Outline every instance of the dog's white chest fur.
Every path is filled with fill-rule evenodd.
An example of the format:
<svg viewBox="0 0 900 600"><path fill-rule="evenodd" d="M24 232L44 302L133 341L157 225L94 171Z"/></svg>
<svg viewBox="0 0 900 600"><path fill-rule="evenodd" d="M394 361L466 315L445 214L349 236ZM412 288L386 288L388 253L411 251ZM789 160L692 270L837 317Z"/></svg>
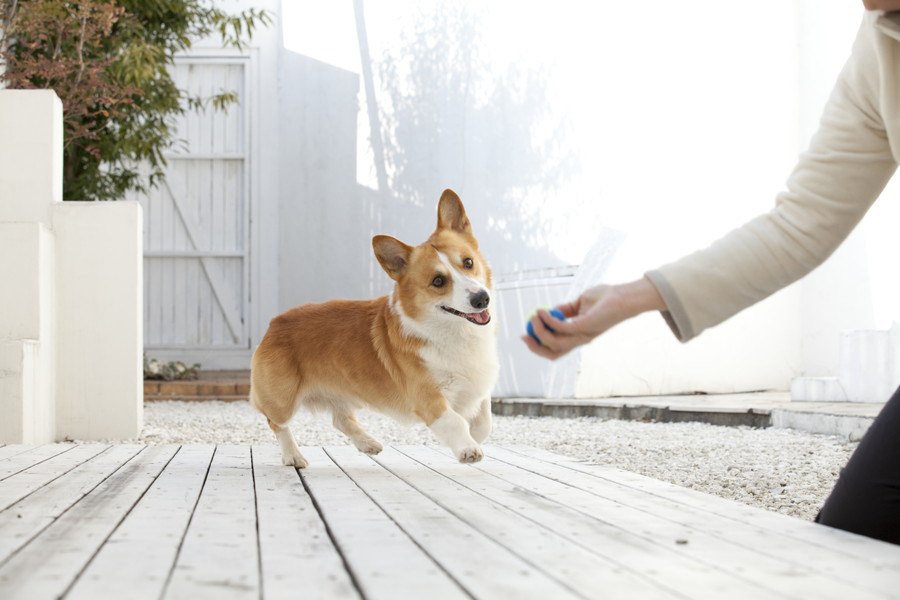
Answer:
<svg viewBox="0 0 900 600"><path fill-rule="evenodd" d="M420 350L420 355L448 402L455 411L466 418L471 418L477 411L482 401L489 397L496 382L499 369L496 347L496 336L493 324L461 335L432 339Z"/></svg>

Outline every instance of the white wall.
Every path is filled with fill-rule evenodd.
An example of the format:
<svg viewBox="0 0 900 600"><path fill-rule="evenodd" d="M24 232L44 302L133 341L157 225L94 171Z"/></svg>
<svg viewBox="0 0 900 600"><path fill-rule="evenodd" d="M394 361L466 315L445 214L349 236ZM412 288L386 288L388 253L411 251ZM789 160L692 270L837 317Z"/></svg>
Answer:
<svg viewBox="0 0 900 600"><path fill-rule="evenodd" d="M866 242L865 229L868 217L848 238L833 256L801 283L803 310L800 316L802 324L802 353L799 376L833 376L838 368L838 338L841 330L868 329L875 327L869 271L866 256ZM815 0L805 0L798 3L800 55L801 110L799 114L800 132L798 143L804 147L817 128L819 117L838 71L848 56L853 37L860 21L860 12L856 6L827 4L825 11ZM856 290L853 294L835 293L835 289Z"/></svg>
<svg viewBox="0 0 900 600"><path fill-rule="evenodd" d="M248 81L247 100L250 104L248 149L250 164L250 314L250 346L254 349L267 328L269 320L279 312L279 262L285 254L280 251L279 232L284 219L279 203L282 192L289 181L289 175L281 170L281 159L284 147L290 145L290 136L286 131L281 99L283 50L281 42L282 0L217 0L216 7L233 14L252 8L266 11L272 19L272 25L255 28L252 38L239 49L222 49L221 38L217 33L193 43L191 54L202 56L246 56L248 60ZM204 368L249 369L246 352L232 353L211 350L199 359ZM186 359L177 352L157 353L172 359ZM189 355L196 360L197 351Z"/></svg>
<svg viewBox="0 0 900 600"><path fill-rule="evenodd" d="M55 439L56 434L54 365L56 360L55 349L56 332L54 325L54 240L48 228L43 223L11 222L9 211L0 217L0 281L5 282L0 288L0 344L3 348L0 369L3 391L0 395L0 413L3 417L0 427L0 440L8 442L47 441ZM4 184L0 174L0 188ZM0 191L0 201L5 196Z"/></svg>
<svg viewBox="0 0 900 600"><path fill-rule="evenodd" d="M890 328L892 323L900 320L900 283L896 276L896 257L900 255L900 239L896 234L896 224L900 222L900 182L895 179L888 186L867 216L834 255L802 282L802 357L799 374L810 376L836 376L838 370L841 331ZM805 147L818 124L819 116L838 72L846 59L861 19L859 7L853 2L823 2L815 0L802 0L798 6L800 21L800 146Z"/></svg>
<svg viewBox="0 0 900 600"><path fill-rule="evenodd" d="M625 236L598 281L623 281L705 245L772 206L800 151L804 149L862 16L862 6L850 0L768 0L738 4L715 1L620 3L546 2L364 2L364 19L354 9L354 1L284 3L281 109L283 127L279 307L337 297L366 297L389 288L367 245L372 233L390 233L410 242L421 242L433 226L435 203L442 187L457 188L466 204L483 247L499 276L580 263L605 230ZM899 243L888 227L900 218L891 187L860 231L818 272L687 345L678 344L658 316L643 317L608 334L584 351L575 393L580 396L786 388L794 375L832 372L840 329L887 325L897 318L900 290L888 267ZM532 306L504 313L510 321L504 355L518 361L517 333ZM506 388L533 394L536 381L559 379L548 364L541 375L519 389L505 371ZM366 66L370 66L374 96L366 94ZM367 48L360 48L360 30L366 31Z"/></svg>
<svg viewBox="0 0 900 600"><path fill-rule="evenodd" d="M62 203L62 105L52 90L0 90L0 282L0 443L39 443L68 438L92 439L131 438L138 436L142 422L142 323L140 206L135 203Z"/></svg>

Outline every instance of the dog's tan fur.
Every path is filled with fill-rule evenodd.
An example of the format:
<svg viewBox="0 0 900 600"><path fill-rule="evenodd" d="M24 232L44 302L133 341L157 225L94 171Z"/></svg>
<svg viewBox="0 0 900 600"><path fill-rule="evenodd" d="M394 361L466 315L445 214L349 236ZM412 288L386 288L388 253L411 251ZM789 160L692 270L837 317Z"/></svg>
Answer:
<svg viewBox="0 0 900 600"><path fill-rule="evenodd" d="M287 425L299 407L331 410L335 427L349 436L362 452L378 453L382 445L364 431L356 419L355 412L366 407L395 417L421 421L456 452L461 461L481 460L480 443L490 430L490 393L497 371L493 321L483 326L438 309L454 294L453 285L481 283L486 291L491 289L491 270L480 254L462 203L454 192L446 189L439 203L437 228L422 245L411 247L389 236L376 236L372 243L378 261L396 283L393 295L362 301L339 300L295 307L273 319L251 362L251 403L264 414L281 445L285 464L307 466ZM436 274L445 273L447 282L439 288L432 285Z"/></svg>

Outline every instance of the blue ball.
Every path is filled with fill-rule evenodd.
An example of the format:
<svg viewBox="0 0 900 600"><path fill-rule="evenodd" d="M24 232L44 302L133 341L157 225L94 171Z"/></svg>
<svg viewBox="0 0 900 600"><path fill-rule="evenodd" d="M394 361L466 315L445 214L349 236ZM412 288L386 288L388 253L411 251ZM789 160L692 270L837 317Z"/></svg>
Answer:
<svg viewBox="0 0 900 600"><path fill-rule="evenodd" d="M527 323L526 330L529 336L531 336L536 342L540 343L539 339L536 335L532 324L530 320ZM559 320L564 320L566 319L565 315L558 309L554 308L548 311L553 317ZM552 327L546 326L552 332L556 332Z"/></svg>

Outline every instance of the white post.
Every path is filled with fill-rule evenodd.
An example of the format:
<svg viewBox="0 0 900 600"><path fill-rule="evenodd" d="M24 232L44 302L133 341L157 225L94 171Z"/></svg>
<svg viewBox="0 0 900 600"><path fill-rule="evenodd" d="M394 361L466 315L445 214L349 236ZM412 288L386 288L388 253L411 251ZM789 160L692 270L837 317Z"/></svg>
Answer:
<svg viewBox="0 0 900 600"><path fill-rule="evenodd" d="M56 275L58 336L57 361L57 435L61 438L85 440L130 439L138 436L142 425L143 407L142 359L143 327L142 223L140 204L134 201L113 202L65 202L54 209L54 225L57 253L57 271Z"/></svg>
<svg viewBox="0 0 900 600"><path fill-rule="evenodd" d="M61 203L62 187L63 126L61 102L52 91L34 90L2 90L0 94L0 442L40 443L55 439L55 350L54 245L50 227L53 207Z"/></svg>
<svg viewBox="0 0 900 600"><path fill-rule="evenodd" d="M54 92L46 90L2 90L0 94L0 222L35 222L50 226L52 206L62 200L63 139L62 104Z"/></svg>

